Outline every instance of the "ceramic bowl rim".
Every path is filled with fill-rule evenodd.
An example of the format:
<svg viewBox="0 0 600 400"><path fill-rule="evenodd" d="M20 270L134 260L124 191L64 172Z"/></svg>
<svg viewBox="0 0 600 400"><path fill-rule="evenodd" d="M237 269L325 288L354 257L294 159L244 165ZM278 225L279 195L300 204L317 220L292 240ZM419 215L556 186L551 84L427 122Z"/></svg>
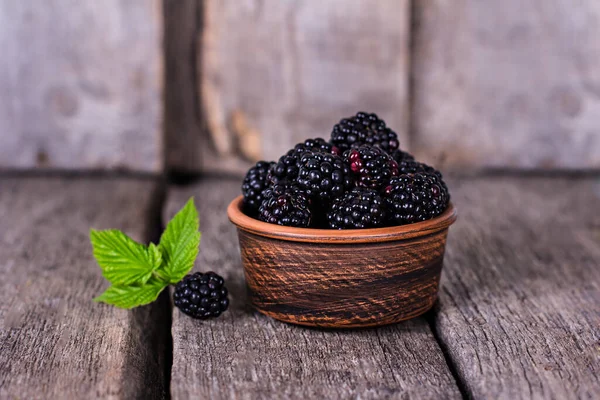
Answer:
<svg viewBox="0 0 600 400"><path fill-rule="evenodd" d="M395 241L424 236L448 229L457 219L457 212L451 201L446 210L439 216L430 220L406 225L380 228L343 230L304 228L281 226L260 221L244 214L242 210L243 196L240 195L231 201L227 209L227 213L230 220L240 230L264 237L288 241L314 243L371 243Z"/></svg>

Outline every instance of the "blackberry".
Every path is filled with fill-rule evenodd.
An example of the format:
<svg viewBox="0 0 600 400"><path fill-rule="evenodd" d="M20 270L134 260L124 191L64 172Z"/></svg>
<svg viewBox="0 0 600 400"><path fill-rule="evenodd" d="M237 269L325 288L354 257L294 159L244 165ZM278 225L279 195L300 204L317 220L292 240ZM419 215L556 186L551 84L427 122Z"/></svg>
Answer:
<svg viewBox="0 0 600 400"><path fill-rule="evenodd" d="M308 194L312 198L327 202L333 198L342 196L346 190L348 190L352 184L350 169L341 157L333 154L329 154L313 152L306 152L301 156L299 173L297 178L298 186Z"/></svg>
<svg viewBox="0 0 600 400"><path fill-rule="evenodd" d="M386 152L390 153L399 148L399 142L397 134L389 128L388 128L383 120L379 119L377 115L363 112L358 112L355 116L343 119L333 127L330 142L343 151L363 145L368 145L380 147Z"/></svg>
<svg viewBox="0 0 600 400"><path fill-rule="evenodd" d="M269 168L276 163L273 162L259 161L254 167L250 168L245 177L242 186L242 191L244 199L243 202L244 210L247 214L252 216L256 215L263 199L261 195L263 191L267 186L266 180Z"/></svg>
<svg viewBox="0 0 600 400"><path fill-rule="evenodd" d="M299 158L301 154L297 153L294 148L279 158L279 159L275 164L270 167L267 177L267 182L269 185L273 185L283 181L296 179L299 169Z"/></svg>
<svg viewBox="0 0 600 400"><path fill-rule="evenodd" d="M335 154L339 154L339 149L321 138L316 138L314 139L308 139L303 142L296 145L278 160L278 162L272 165L268 173L267 180L269 184L274 184L286 180L291 181L297 178L299 170L299 165L302 155L307 152L318 152Z"/></svg>
<svg viewBox="0 0 600 400"><path fill-rule="evenodd" d="M340 153L339 148L321 138L316 138L314 139L308 139L303 142L296 145L295 148L299 148L300 147L306 150L323 152L324 153L329 153L339 155Z"/></svg>
<svg viewBox="0 0 600 400"><path fill-rule="evenodd" d="M311 213L309 196L299 188L295 183L283 182L275 185L265 190L262 195L264 199L259 209L259 213L258 218L262 221L274 224L297 227L306 227L310 225L312 215Z"/></svg>
<svg viewBox="0 0 600 400"><path fill-rule="evenodd" d="M384 188L392 177L398 175L398 164L383 150L377 147L369 146L362 146L356 149L348 150L343 154L355 178L356 186L360 186L377 190Z"/></svg>
<svg viewBox="0 0 600 400"><path fill-rule="evenodd" d="M414 161L415 159L413 155L407 152L405 152L399 149L397 149L390 154L395 161L399 164L402 162L407 161Z"/></svg>
<svg viewBox="0 0 600 400"><path fill-rule="evenodd" d="M217 317L227 309L229 305L228 292L224 285L224 281L222 277L213 272L208 272L204 274L199 272L188 275L176 285L173 296L175 305L184 313L194 318L201 319L207 319L213 317Z"/></svg>
<svg viewBox="0 0 600 400"><path fill-rule="evenodd" d="M412 174L419 173L432 173L436 175L442 180L442 174L438 171L432 167L424 163L419 162L412 159L406 159L398 163L398 171L399 171L398 175Z"/></svg>
<svg viewBox="0 0 600 400"><path fill-rule="evenodd" d="M330 210L327 215L328 222L330 228L339 229L350 229L371 228L384 226L386 219L385 205L382 197L377 191L365 188L357 187L334 201Z"/></svg>
<svg viewBox="0 0 600 400"><path fill-rule="evenodd" d="M389 185L385 189L384 199L389 214L388 219L394 225L402 225L427 220L436 217L445 211L449 203L450 197L446 184L442 180L441 176L434 173L424 172L419 172L412 174L407 174L392 178Z"/></svg>

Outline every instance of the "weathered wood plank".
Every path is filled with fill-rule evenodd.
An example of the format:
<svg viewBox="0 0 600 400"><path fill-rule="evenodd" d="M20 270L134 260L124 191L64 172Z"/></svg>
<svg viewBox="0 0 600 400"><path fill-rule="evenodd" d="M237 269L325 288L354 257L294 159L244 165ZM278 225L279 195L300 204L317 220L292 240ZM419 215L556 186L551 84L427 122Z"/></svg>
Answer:
<svg viewBox="0 0 600 400"><path fill-rule="evenodd" d="M196 172L200 169L201 153L204 138L200 120L199 97L197 91L197 49L201 26L202 1L198 0L164 0L164 22L166 83L165 90L165 158L166 166L170 171L185 172Z"/></svg>
<svg viewBox="0 0 600 400"><path fill-rule="evenodd" d="M460 219L450 232L439 304L435 320L438 334L468 391L475 398L513 399L548 398L564 399L597 397L600 392L600 213L600 179L547 179L519 178L491 180L487 178L450 182Z"/></svg>
<svg viewBox="0 0 600 400"><path fill-rule="evenodd" d="M142 171L159 171L162 167L162 81L162 2L158 0L114 0L92 1L62 0L31 2L0 0L0 45L3 54L0 71L0 168L105 169L126 169Z"/></svg>
<svg viewBox="0 0 600 400"><path fill-rule="evenodd" d="M347 331L331 331L302 328L278 322L251 310L247 305L243 274L235 229L227 220L226 206L239 192L240 182L211 179L190 187L170 189L165 220L180 208L189 197L195 196L199 209L203 236L196 268L200 271L214 270L224 276L231 293L231 309L218 319L204 322L191 319L175 309L173 315L173 359L171 391L174 400L193 397L217 399L238 398L258 399L275 398L459 398L460 394L427 323L423 318L379 329Z"/></svg>
<svg viewBox="0 0 600 400"><path fill-rule="evenodd" d="M539 0L524 2L517 0L493 1L457 0L414 1L416 9L412 69L413 89L412 122L414 135L414 151L428 161L439 164L494 167L559 168L600 168L600 82L598 37L600 33L600 1L582 0L575 4L569 0Z"/></svg>
<svg viewBox="0 0 600 400"><path fill-rule="evenodd" d="M165 346L168 342L169 307L166 297L152 305L131 311L119 310L110 306L93 303L92 299L107 286L93 258L88 236L89 228L120 228L138 240L147 239L155 185L151 180L118 179L11 178L1 177L0 182L0 331L0 398L165 398Z"/></svg>
<svg viewBox="0 0 600 400"><path fill-rule="evenodd" d="M277 158L296 143L310 137L328 137L334 124L342 118L363 110L378 113L397 131L403 143L407 144L408 39L409 9L407 0L379 0L376 7L361 0L336 0L324 2L264 0L224 1L209 0L204 2L204 27L199 49L199 84L202 106L213 146L205 146L206 159L201 163L207 170L215 167L213 150L231 160L219 165L230 169L236 153L253 160L258 157Z"/></svg>

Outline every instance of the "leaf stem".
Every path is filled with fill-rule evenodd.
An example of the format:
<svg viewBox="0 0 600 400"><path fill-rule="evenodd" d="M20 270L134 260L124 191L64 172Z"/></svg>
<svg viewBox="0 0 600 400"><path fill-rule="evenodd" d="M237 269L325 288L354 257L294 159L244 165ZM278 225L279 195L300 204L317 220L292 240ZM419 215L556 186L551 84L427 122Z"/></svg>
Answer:
<svg viewBox="0 0 600 400"><path fill-rule="evenodd" d="M156 270L155 269L152 273L153 277L157 278L159 280L164 283L169 284L170 284L170 280L167 277L160 273L160 271Z"/></svg>

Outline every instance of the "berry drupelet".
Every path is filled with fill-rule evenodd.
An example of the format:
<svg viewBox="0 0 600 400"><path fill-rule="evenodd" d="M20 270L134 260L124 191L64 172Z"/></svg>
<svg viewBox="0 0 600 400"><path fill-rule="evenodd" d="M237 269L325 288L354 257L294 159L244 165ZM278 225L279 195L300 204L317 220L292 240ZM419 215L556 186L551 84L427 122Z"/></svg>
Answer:
<svg viewBox="0 0 600 400"><path fill-rule="evenodd" d="M391 153L399 147L399 141L396 133L386 126L385 122L377 117L377 115L363 112L359 112L353 117L343 119L337 124L333 128L330 142L343 151L351 148L358 147L362 145L368 145L380 147L386 152Z"/></svg>
<svg viewBox="0 0 600 400"><path fill-rule="evenodd" d="M228 292L224 285L224 281L222 277L213 272L208 272L204 274L199 272L188 275L176 285L173 296L175 306L179 308L182 312L194 318L201 319L207 319L213 317L217 317L227 310L229 305Z"/></svg>
<svg viewBox="0 0 600 400"><path fill-rule="evenodd" d="M300 162L300 167L297 180L298 186L308 194L312 198L327 203L333 198L342 196L352 185L351 173L349 167L341 157L334 154L330 154L314 152L307 152L302 155Z"/></svg>
<svg viewBox="0 0 600 400"><path fill-rule="evenodd" d="M384 226L386 219L386 214L384 202L381 196L377 191L366 188L357 187L340 198L336 199L333 203L330 210L327 215L329 227L335 229L355 229L380 227Z"/></svg>
<svg viewBox="0 0 600 400"><path fill-rule="evenodd" d="M364 187L379 190L384 188L391 178L398 175L398 164L386 152L379 148L365 145L355 149L347 150L344 154L344 158L349 165L355 179L356 186Z"/></svg>
<svg viewBox="0 0 600 400"><path fill-rule="evenodd" d="M274 224L297 227L308 227L311 222L312 214L310 208L310 201L309 196L294 183L286 182L281 182L271 187L267 188L262 195L264 199L259 209L258 220Z"/></svg>
<svg viewBox="0 0 600 400"><path fill-rule="evenodd" d="M245 213L252 216L256 215L263 199L262 194L263 190L267 188L267 184L266 181L269 168L275 164L274 162L259 161L258 163L247 172L242 185L242 193L244 198L243 203Z"/></svg>
<svg viewBox="0 0 600 400"><path fill-rule="evenodd" d="M385 189L384 199L389 214L388 219L392 225L402 225L427 220L435 217L443 213L448 206L450 196L446 185L439 174L428 172L419 172L412 174L407 174L392 178L389 184Z"/></svg>
<svg viewBox="0 0 600 400"><path fill-rule="evenodd" d="M274 184L286 180L291 181L297 178L299 171L299 165L302 155L307 152L316 152L334 154L339 154L339 149L335 146L327 142L321 138L316 138L314 139L308 139L303 142L298 144L279 159L269 170L267 180L269 184Z"/></svg>

